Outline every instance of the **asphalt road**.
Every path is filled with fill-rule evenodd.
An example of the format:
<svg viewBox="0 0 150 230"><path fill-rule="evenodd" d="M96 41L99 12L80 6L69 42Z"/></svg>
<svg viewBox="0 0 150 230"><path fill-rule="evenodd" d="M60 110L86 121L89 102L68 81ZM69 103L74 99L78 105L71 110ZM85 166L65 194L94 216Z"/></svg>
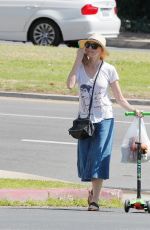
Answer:
<svg viewBox="0 0 150 230"><path fill-rule="evenodd" d="M83 229L92 230L98 229L105 230L109 230L113 228L113 230L149 230L150 226L149 217L149 213L143 213L135 211L135 212L126 213L122 210L118 209L102 209L98 212L89 212L84 208L40 208L0 208L0 229L5 230L61 230L70 230L70 229L74 230L79 229L79 230Z"/></svg>
<svg viewBox="0 0 150 230"><path fill-rule="evenodd" d="M72 124L72 120L76 117L76 113L78 108L78 103L74 102L52 101L40 100L22 99L2 98L1 96L0 101L0 169L4 170L14 171L48 177L75 182L79 182L76 171L76 141L69 136L67 130ZM125 117L124 114L124 110L120 109L121 108L114 104L114 110L116 121L116 127L115 136L111 166L111 179L106 181L104 184L105 187L120 188L136 188L136 165L126 164L120 163L121 157L120 148L123 137L130 123L133 118ZM142 188L145 189L150 190L149 176L150 163L144 163L142 169ZM150 117L145 117L145 121L148 133L150 137ZM150 108L141 106L143 110L148 111Z"/></svg>

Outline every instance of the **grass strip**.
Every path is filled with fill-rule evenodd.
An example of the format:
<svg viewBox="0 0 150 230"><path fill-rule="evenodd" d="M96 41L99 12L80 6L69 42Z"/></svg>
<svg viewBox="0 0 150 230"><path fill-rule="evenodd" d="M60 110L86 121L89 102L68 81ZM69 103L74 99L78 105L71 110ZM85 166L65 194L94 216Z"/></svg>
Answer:
<svg viewBox="0 0 150 230"><path fill-rule="evenodd" d="M50 198L45 201L39 201L29 200L24 202L18 201L0 200L0 206L11 206L13 207L20 206L33 207L31 206L46 207L87 207L87 200L85 199L58 199ZM102 199L99 203L100 207L105 208L122 208L123 206L123 205L122 201L118 199L104 200Z"/></svg>
<svg viewBox="0 0 150 230"><path fill-rule="evenodd" d="M1 52L0 61L0 91L13 91L45 93L78 95L78 93L76 88L72 90L68 90L66 86L66 81L68 74L72 67L76 54L77 49L73 48L61 47L47 47L28 45L22 45L0 44L0 54ZM128 98L150 98L150 52L137 50L110 50L110 56L105 60L107 61L115 66L119 74L120 78L120 83L124 96Z"/></svg>
<svg viewBox="0 0 150 230"><path fill-rule="evenodd" d="M0 179L0 189L19 189L26 188L33 189L41 189L58 188L84 188L88 186L84 184L82 184L74 183L58 181L48 181L36 180L18 179Z"/></svg>

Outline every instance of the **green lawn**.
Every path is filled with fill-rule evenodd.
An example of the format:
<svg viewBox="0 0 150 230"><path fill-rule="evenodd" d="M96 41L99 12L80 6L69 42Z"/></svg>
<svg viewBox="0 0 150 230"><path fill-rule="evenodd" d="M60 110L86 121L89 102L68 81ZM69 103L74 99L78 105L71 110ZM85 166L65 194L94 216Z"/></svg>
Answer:
<svg viewBox="0 0 150 230"><path fill-rule="evenodd" d="M25 188L34 189L41 189L58 188L83 188L88 187L82 184L72 183L67 182L69 183L58 181L46 181L36 180L18 179L6 179L0 178L0 189L21 189Z"/></svg>
<svg viewBox="0 0 150 230"><path fill-rule="evenodd" d="M76 54L77 49L73 48L61 47L44 47L29 45L16 44L12 45L8 44L0 44L0 91L12 91L33 92L59 94L64 94L77 95L77 89L69 90L66 87L66 79L71 68ZM125 97L130 98L150 98L150 52L142 51L119 51L121 50L114 51L110 50L110 55L107 61L115 65L120 76L120 81L121 87Z"/></svg>

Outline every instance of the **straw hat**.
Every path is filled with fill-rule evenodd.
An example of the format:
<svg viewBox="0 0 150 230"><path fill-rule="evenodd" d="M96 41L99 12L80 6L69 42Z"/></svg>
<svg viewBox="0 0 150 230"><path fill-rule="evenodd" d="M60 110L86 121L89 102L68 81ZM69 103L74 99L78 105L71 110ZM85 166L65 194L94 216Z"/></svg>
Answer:
<svg viewBox="0 0 150 230"><path fill-rule="evenodd" d="M92 34L88 39L83 40L79 40L79 41L78 43L80 48L84 48L85 47L85 43L88 42L94 42L100 44L100 45L103 49L103 50L107 56L109 54L106 48L106 41L105 37L100 34L94 33L96 34Z"/></svg>

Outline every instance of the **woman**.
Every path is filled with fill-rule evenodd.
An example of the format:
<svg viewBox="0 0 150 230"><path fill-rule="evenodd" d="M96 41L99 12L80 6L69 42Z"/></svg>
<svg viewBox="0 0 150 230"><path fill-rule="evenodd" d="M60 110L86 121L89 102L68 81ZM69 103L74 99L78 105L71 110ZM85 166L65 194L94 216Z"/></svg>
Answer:
<svg viewBox="0 0 150 230"><path fill-rule="evenodd" d="M119 78L115 68L111 65L104 61L104 59L108 54L106 47L106 40L102 35L98 34L94 34L86 40L79 40L79 47L75 61L67 80L67 87L70 89L74 87L77 82L79 89L80 93L79 98L79 114L81 118L87 117L89 104L94 80L101 64L101 67L95 85L93 99L90 117L92 122L94 123L95 129L94 136L78 141L78 158L77 162L78 168L78 174L82 181L90 181L92 184L92 188L89 192L88 203L89 204L88 211L98 211L99 207L98 202L100 193L102 186L103 180L109 179L109 168L110 160L112 149L113 131L114 127L114 121L111 102L108 95L108 89L110 85L113 93L116 100L125 110L137 112L135 113L140 116L140 112L131 106L123 96L118 82Z"/></svg>

